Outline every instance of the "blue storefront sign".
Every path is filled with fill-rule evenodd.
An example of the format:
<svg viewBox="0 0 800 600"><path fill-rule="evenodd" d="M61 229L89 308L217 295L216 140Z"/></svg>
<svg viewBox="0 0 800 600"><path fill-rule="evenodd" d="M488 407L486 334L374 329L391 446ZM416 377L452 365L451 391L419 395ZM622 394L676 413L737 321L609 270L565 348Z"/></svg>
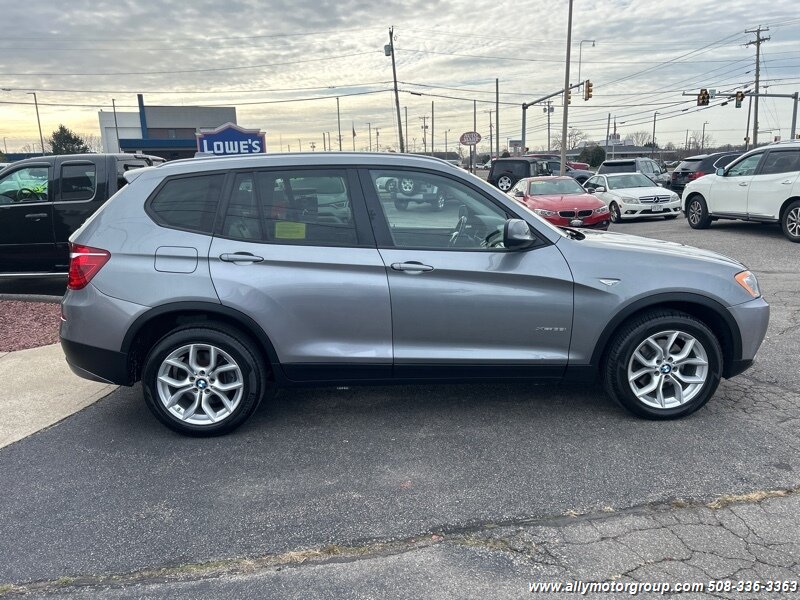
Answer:
<svg viewBox="0 0 800 600"><path fill-rule="evenodd" d="M232 123L227 123L213 130L202 131L196 134L198 152L211 153L218 155L257 154L266 152L265 133L259 130L242 128Z"/></svg>

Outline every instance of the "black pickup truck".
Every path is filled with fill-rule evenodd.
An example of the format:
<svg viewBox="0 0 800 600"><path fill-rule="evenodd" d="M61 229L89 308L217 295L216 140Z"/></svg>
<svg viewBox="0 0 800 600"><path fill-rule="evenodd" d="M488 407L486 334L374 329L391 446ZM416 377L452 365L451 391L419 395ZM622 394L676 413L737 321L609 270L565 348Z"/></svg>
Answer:
<svg viewBox="0 0 800 600"><path fill-rule="evenodd" d="M69 265L68 238L81 224L126 183L123 176L125 171L160 164L164 158L140 154L81 154L37 157L13 163L0 171L0 275L29 275L66 273Z"/></svg>

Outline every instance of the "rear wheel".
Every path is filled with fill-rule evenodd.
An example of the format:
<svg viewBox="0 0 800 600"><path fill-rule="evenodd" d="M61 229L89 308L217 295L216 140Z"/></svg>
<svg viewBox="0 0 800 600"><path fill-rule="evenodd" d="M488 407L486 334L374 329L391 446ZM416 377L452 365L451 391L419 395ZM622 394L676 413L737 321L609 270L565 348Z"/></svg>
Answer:
<svg viewBox="0 0 800 600"><path fill-rule="evenodd" d="M604 382L607 393L624 407L635 414L652 419L671 419L688 415L703 406L713 395L719 383L723 364L721 347L713 332L701 321L683 312L665 309L646 312L625 325L613 338L604 367Z"/></svg>
<svg viewBox="0 0 800 600"><path fill-rule="evenodd" d="M512 188L515 183L514 179L508 175L501 175L497 181L497 186L501 191L506 192Z"/></svg>
<svg viewBox="0 0 800 600"><path fill-rule="evenodd" d="M221 330L207 327L188 327L173 332L160 340L152 349L145 360L142 379L142 385L146 403L155 416L168 427L181 433L194 436L211 436L229 432L241 425L254 412L266 390L267 375L259 353L250 343Z"/></svg>
<svg viewBox="0 0 800 600"><path fill-rule="evenodd" d="M705 200L700 196L694 196L689 201L687 208L687 219L690 226L694 229L705 229L709 227L711 222Z"/></svg>
<svg viewBox="0 0 800 600"><path fill-rule="evenodd" d="M438 192L436 199L431 204L435 210L440 211L444 209L447 199L443 192Z"/></svg>
<svg viewBox="0 0 800 600"><path fill-rule="evenodd" d="M416 187L416 184L414 180L409 178L402 178L399 182L399 186L400 192L406 195L413 195Z"/></svg>
<svg viewBox="0 0 800 600"><path fill-rule="evenodd" d="M800 243L800 200L795 200L787 206L781 219L781 226L786 237L791 241L796 243Z"/></svg>

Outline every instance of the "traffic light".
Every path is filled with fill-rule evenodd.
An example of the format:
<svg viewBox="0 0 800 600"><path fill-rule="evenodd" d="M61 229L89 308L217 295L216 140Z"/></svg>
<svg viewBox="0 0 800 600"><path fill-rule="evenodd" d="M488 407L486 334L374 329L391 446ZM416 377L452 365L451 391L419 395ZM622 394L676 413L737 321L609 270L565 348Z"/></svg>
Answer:
<svg viewBox="0 0 800 600"><path fill-rule="evenodd" d="M567 89L566 92L566 104L571 104L571 89Z"/></svg>
<svg viewBox="0 0 800 600"><path fill-rule="evenodd" d="M593 92L593 85L591 81L587 79L584 83L584 100L587 101L592 98Z"/></svg>
<svg viewBox="0 0 800 600"><path fill-rule="evenodd" d="M697 97L697 106L709 106L710 95L707 88L702 88L699 93Z"/></svg>
<svg viewBox="0 0 800 600"><path fill-rule="evenodd" d="M745 96L744 92L740 91L737 91L735 97L735 106L736 108L740 108L742 107L742 103Z"/></svg>

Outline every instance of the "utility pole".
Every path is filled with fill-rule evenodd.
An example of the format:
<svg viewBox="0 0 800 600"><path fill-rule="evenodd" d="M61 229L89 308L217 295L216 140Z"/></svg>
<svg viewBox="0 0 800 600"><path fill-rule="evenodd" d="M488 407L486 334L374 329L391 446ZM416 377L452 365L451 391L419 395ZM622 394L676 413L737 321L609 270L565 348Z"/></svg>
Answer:
<svg viewBox="0 0 800 600"><path fill-rule="evenodd" d="M368 122L369 136L369 151L372 152L372 147L371 128L371 123Z"/></svg>
<svg viewBox="0 0 800 600"><path fill-rule="evenodd" d="M408 113L407 106L404 107L405 115L405 138L406 142L409 138L408 137Z"/></svg>
<svg viewBox="0 0 800 600"><path fill-rule="evenodd" d="M312 150L312 152L314 152L316 148L316 143L312 141L310 144L310 146Z"/></svg>
<svg viewBox="0 0 800 600"><path fill-rule="evenodd" d="M651 141L652 146L651 149L651 157L653 157L655 152L655 143L656 121L656 117L659 113L658 112L654 112L653 123L653 131Z"/></svg>
<svg viewBox="0 0 800 600"><path fill-rule="evenodd" d="M427 116L423 116L418 118L423 121L422 129L423 131L423 154L427 154L427 131L428 127L427 122Z"/></svg>
<svg viewBox="0 0 800 600"><path fill-rule="evenodd" d="M496 127L495 131L496 143L496 152L495 157L499 158L500 152L499 150L500 146L500 137L499 114L499 78L496 78L496 98L495 119L495 123Z"/></svg>
<svg viewBox="0 0 800 600"><path fill-rule="evenodd" d="M376 144L375 151L378 152L379 150L379 129L377 128L375 129L376 135Z"/></svg>
<svg viewBox="0 0 800 600"><path fill-rule="evenodd" d="M337 106L337 113L338 135L338 143L339 151L342 152L342 136L341 131L340 110L339 97L336 98Z"/></svg>
<svg viewBox="0 0 800 600"><path fill-rule="evenodd" d="M476 145L470 145L471 153L471 172L474 173L475 171ZM473 131L477 131L477 101L473 99Z"/></svg>
<svg viewBox="0 0 800 600"><path fill-rule="evenodd" d="M298 137L298 143L299 151L302 152L302 144L300 139Z"/></svg>
<svg viewBox="0 0 800 600"><path fill-rule="evenodd" d="M746 44L746 46L755 45L756 49L755 82L755 97L754 108L753 131L752 141L754 149L758 144L758 129L759 123L758 119L759 101L760 65L760 44L771 39L768 37L765 38L761 37L761 32L769 31L769 27L763 27L760 25L754 30L746 30L745 33L756 33L756 39Z"/></svg>
<svg viewBox="0 0 800 600"><path fill-rule="evenodd" d="M115 104L115 99L112 98L112 105L114 120L115 129L115 133L117 144L117 152L120 152L119 132L118 127L117 116Z"/></svg>
<svg viewBox="0 0 800 600"><path fill-rule="evenodd" d="M703 123L702 135L701 140L700 153L702 154L704 149L705 141L705 131L706 125L710 123L706 121L706 122Z"/></svg>
<svg viewBox="0 0 800 600"><path fill-rule="evenodd" d="M749 147L750 139L750 130L751 114L753 101L753 97L751 95L749 98L748 107L747 126L746 126L744 142L745 140L745 151L748 151Z"/></svg>
<svg viewBox="0 0 800 600"><path fill-rule="evenodd" d="M391 55L393 75L395 102L397 115L398 133L401 154L405 152L405 147L401 119L399 100L399 96L397 78L394 47L393 44L393 27L390 27L389 32L389 42L388 51Z"/></svg>
<svg viewBox="0 0 800 600"><path fill-rule="evenodd" d="M548 100L547 103L547 107L544 109L547 114L547 122L548 120L547 128L548 132L547 143L547 149L549 153L551 146L551 114L554 110L552 106L552 101Z"/></svg>
<svg viewBox="0 0 800 600"><path fill-rule="evenodd" d="M568 109L569 105L567 99L570 92L570 57L572 28L573 0L569 0L568 15L568 25L566 47L565 76L563 94L563 117L561 143L560 172L562 176L566 174L566 157L568 137Z"/></svg>
<svg viewBox="0 0 800 600"><path fill-rule="evenodd" d="M434 156L435 146L435 136L434 138L435 130L434 105L434 100L431 103L431 156Z"/></svg>
<svg viewBox="0 0 800 600"><path fill-rule="evenodd" d="M40 119L37 96L35 92L27 93L33 96L35 105L38 126L40 137L40 141L42 149L42 156L45 156L45 151Z"/></svg>
<svg viewBox="0 0 800 600"><path fill-rule="evenodd" d="M494 138L494 131L492 119L492 115L495 111L494 110L482 111L489 114L489 142L490 158L493 152Z"/></svg>
<svg viewBox="0 0 800 600"><path fill-rule="evenodd" d="M355 141L356 135L354 126L354 122L351 121L352 133L352 146L354 153L356 150Z"/></svg>
<svg viewBox="0 0 800 600"><path fill-rule="evenodd" d="M607 129L605 147L605 155L607 159L609 142L610 131L611 117L611 113L608 114Z"/></svg>

